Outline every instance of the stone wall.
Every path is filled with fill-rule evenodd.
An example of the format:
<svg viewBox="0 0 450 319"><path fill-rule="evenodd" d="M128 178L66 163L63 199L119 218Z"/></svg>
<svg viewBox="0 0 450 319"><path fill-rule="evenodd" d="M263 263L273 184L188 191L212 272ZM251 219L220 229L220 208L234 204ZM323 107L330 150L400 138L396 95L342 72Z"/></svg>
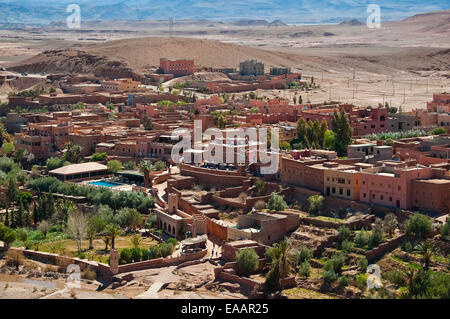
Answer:
<svg viewBox="0 0 450 319"><path fill-rule="evenodd" d="M5 251L9 250L20 251L24 254L25 257L29 259L47 264L51 264L61 266L67 266L71 264L75 264L79 266L81 271L83 271L87 269L91 269L96 271L98 275L107 280L111 280L111 274L109 265L104 264L97 262L92 261L82 260L78 258L73 258L50 253L43 252L30 250L26 250L19 248L9 247L0 247L0 251Z"/></svg>
<svg viewBox="0 0 450 319"><path fill-rule="evenodd" d="M398 247L398 246L402 244L406 237L406 235L401 235L397 237L392 239L387 242L381 244L377 247L365 253L365 256L369 262L370 262L382 256Z"/></svg>
<svg viewBox="0 0 450 319"><path fill-rule="evenodd" d="M200 259L207 255L207 248L198 252L193 253L179 256L180 257L168 258L161 258L155 259L134 263L123 265L118 265L118 273L124 273L128 272L148 269L155 268L165 267L169 266L176 265L189 261Z"/></svg>

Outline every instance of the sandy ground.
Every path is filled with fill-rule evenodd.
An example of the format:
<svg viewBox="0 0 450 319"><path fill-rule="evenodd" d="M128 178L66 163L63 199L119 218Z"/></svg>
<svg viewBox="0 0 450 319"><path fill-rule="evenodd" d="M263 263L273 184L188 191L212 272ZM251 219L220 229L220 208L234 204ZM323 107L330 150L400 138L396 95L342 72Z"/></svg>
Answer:
<svg viewBox="0 0 450 319"><path fill-rule="evenodd" d="M62 28L37 28L10 30L0 30L0 66L21 63L30 58L29 62L40 63L46 59L32 57L45 50L66 49L82 50L90 54L125 63L137 72L145 72L157 66L161 57L176 58L181 57L194 58L196 65L219 67L238 67L239 62L246 59L255 58L265 63L267 72L271 66L289 66L294 71L301 72L308 81L312 76L321 88L301 93L303 101L319 102L334 100L365 106L373 106L386 102L405 111L415 108L423 108L435 92L450 91L450 56L448 35L450 11L412 17L400 22L383 23L380 29L369 29L366 25L358 26L324 25L272 27L239 27L212 23L206 26L202 24L182 25L175 22L173 36L167 39L169 27L160 22L128 22L122 21L94 23L84 22L82 31L67 31ZM283 96L292 99L294 92L264 91L261 95L272 96ZM51 65L58 64L58 58L51 57L47 62Z"/></svg>

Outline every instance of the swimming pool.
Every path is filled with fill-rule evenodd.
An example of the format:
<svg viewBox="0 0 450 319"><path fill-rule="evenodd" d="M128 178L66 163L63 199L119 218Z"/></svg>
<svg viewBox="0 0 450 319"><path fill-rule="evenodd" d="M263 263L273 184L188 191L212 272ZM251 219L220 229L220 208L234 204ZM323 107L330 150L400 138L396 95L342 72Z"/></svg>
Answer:
<svg viewBox="0 0 450 319"><path fill-rule="evenodd" d="M106 187L111 187L109 188L115 187L121 185L120 183L105 181L96 181L94 182L90 182L89 184L97 186Z"/></svg>

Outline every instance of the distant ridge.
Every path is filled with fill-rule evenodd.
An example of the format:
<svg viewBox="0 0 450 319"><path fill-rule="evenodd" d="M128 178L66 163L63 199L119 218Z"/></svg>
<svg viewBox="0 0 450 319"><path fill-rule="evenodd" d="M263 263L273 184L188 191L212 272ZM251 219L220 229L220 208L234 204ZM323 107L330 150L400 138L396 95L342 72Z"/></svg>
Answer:
<svg viewBox="0 0 450 319"><path fill-rule="evenodd" d="M355 26L359 26L364 25L362 22L356 19L351 19L353 20L348 20L342 21L339 25Z"/></svg>

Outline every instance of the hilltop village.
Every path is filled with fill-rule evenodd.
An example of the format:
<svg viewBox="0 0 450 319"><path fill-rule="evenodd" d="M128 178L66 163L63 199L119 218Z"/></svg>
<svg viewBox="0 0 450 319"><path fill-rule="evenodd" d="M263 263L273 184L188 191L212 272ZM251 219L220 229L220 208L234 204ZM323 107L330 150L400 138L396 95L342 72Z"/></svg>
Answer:
<svg viewBox="0 0 450 319"><path fill-rule="evenodd" d="M321 86L313 78L307 79L285 67L271 67L268 73L264 64L255 60L244 61L234 68L201 70L189 59L172 60L161 58L159 68L141 78L101 78L94 75L41 74L44 84L10 94L7 102L0 105L1 126L0 189L0 276L13 276L19 287L0 290L0 298L18 289L31 298L70 298L90 296L99 286L106 297L156 298L449 298L450 277L449 268L450 233L448 218L450 207L450 93L430 94L429 102L420 109L405 112L387 103L365 107L333 101L313 104L308 101L308 92ZM81 286L69 291L58 289L67 278L67 266L75 264L81 269ZM27 73L17 74L3 69L0 74L2 84L24 78L33 81ZM242 133L252 129L276 130L277 134L255 140ZM37 284L48 281L56 284L36 289L16 278L28 278ZM187 148L174 160L174 149L181 141L190 141ZM220 78L207 79L205 71L223 74ZM195 138L195 128L201 129L200 137ZM180 129L186 134L173 138ZM272 164L276 166L272 171L265 170ZM269 156L271 163L261 160Z"/></svg>

